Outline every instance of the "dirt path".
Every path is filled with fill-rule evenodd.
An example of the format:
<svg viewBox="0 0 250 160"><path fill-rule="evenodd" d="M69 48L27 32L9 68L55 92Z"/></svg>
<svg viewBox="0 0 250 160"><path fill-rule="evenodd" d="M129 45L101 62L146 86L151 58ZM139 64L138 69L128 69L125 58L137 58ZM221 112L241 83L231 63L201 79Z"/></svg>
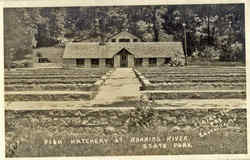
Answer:
<svg viewBox="0 0 250 160"><path fill-rule="evenodd" d="M139 99L141 94L139 90L140 84L139 80L136 78L135 74L132 69L133 68L116 68L116 69L106 81L100 88L97 95L96 96L91 102L91 104L97 104L95 105L102 104L110 104L123 101L134 101Z"/></svg>

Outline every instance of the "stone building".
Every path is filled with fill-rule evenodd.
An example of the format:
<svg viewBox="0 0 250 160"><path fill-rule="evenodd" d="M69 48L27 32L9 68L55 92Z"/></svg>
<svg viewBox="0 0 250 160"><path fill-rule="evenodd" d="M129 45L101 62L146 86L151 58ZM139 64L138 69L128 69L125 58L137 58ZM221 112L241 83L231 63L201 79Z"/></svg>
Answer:
<svg viewBox="0 0 250 160"><path fill-rule="evenodd" d="M169 63L171 59L175 58L179 55L183 55L183 48L181 42L142 42L140 38L137 37L126 31L124 31L115 35L108 39L108 41L104 43L81 43L83 42L77 43L72 42L67 44L63 56L63 63L64 67L84 67L88 68L93 67L123 67L146 66L160 66Z"/></svg>

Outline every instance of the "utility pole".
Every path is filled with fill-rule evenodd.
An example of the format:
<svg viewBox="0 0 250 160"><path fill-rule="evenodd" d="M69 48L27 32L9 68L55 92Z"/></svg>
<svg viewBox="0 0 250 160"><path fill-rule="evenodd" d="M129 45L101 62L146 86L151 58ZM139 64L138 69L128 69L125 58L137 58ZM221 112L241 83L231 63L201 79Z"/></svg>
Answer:
<svg viewBox="0 0 250 160"><path fill-rule="evenodd" d="M183 23L184 35L184 50L185 50L184 54L185 58L185 65L189 64L187 62L187 43L186 30L186 23Z"/></svg>

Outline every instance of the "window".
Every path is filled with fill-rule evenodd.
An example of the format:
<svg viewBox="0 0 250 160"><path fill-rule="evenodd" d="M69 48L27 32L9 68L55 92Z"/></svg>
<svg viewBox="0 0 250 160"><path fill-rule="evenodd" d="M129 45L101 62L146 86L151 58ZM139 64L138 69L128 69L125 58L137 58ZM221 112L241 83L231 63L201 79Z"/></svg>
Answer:
<svg viewBox="0 0 250 160"><path fill-rule="evenodd" d="M119 39L119 42L130 42L130 39L126 39L122 38L124 39Z"/></svg>
<svg viewBox="0 0 250 160"><path fill-rule="evenodd" d="M116 39L113 39L110 41L115 42L116 42Z"/></svg>
<svg viewBox="0 0 250 160"><path fill-rule="evenodd" d="M91 59L91 66L94 67L99 67L99 59Z"/></svg>
<svg viewBox="0 0 250 160"><path fill-rule="evenodd" d="M157 62L157 59L155 58L149 58L149 66L156 66Z"/></svg>
<svg viewBox="0 0 250 160"><path fill-rule="evenodd" d="M138 39L133 39L133 42L138 42Z"/></svg>
<svg viewBox="0 0 250 160"><path fill-rule="evenodd" d="M76 62L77 66L84 66L85 64L85 60L83 59L76 59Z"/></svg>
<svg viewBox="0 0 250 160"><path fill-rule="evenodd" d="M127 56L125 55L121 55L121 59L125 61L126 59L127 61Z"/></svg>
<svg viewBox="0 0 250 160"><path fill-rule="evenodd" d="M142 66L143 60L142 58L135 58L135 66Z"/></svg>
<svg viewBox="0 0 250 160"><path fill-rule="evenodd" d="M106 65L106 67L113 67L114 62L113 59L106 59L105 63Z"/></svg>
<svg viewBox="0 0 250 160"><path fill-rule="evenodd" d="M39 58L38 61L40 63L49 63L50 61L49 62L48 58Z"/></svg>
<svg viewBox="0 0 250 160"><path fill-rule="evenodd" d="M171 62L171 58L169 57L167 58L165 58L164 64L169 64Z"/></svg>

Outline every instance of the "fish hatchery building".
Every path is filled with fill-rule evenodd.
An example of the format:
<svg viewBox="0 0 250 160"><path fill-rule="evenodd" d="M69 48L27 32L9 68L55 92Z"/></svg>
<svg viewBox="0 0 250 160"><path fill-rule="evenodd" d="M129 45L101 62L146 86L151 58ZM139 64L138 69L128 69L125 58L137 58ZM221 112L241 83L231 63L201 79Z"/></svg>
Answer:
<svg viewBox="0 0 250 160"><path fill-rule="evenodd" d="M88 68L95 67L123 67L146 66L158 66L166 64L170 62L174 58L179 55L183 55L183 48L181 42L143 42L137 37L126 31L124 31L108 39L108 42L102 43L104 44L93 42L86 43L82 42L73 42L69 43L65 46L65 50L63 56L63 63L64 67L84 67Z"/></svg>

